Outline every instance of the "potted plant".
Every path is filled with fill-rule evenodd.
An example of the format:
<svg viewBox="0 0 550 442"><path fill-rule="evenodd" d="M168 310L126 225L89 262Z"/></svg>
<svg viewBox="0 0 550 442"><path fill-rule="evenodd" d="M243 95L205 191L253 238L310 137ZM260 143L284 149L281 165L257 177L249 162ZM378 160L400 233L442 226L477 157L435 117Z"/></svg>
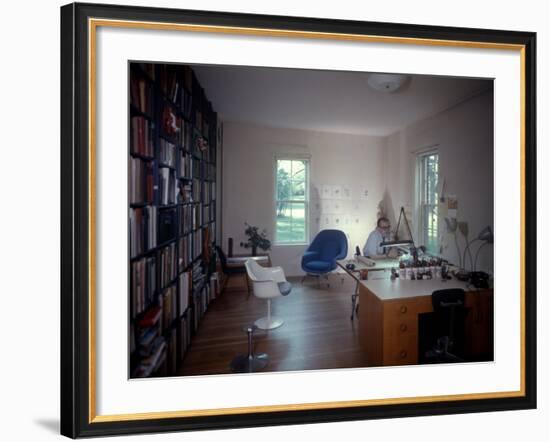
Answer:
<svg viewBox="0 0 550 442"><path fill-rule="evenodd" d="M257 256L257 249L259 248L265 251L269 250L271 246L271 243L267 237L267 233L265 229L260 232L258 226L252 226L245 222L246 230L245 228L245 233L248 237L248 241L240 243L241 247L248 248L250 247L252 250L252 256Z"/></svg>

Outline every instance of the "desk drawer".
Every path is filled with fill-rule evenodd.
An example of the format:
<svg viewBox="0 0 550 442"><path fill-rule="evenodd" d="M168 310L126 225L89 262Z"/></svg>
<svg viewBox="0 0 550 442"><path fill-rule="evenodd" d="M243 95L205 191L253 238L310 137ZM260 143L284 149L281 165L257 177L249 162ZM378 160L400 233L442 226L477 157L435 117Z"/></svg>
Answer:
<svg viewBox="0 0 550 442"><path fill-rule="evenodd" d="M418 360L418 313L426 308L422 299L416 298L412 299L384 302L384 328L383 332L384 348L383 355L384 365L393 365L416 364Z"/></svg>

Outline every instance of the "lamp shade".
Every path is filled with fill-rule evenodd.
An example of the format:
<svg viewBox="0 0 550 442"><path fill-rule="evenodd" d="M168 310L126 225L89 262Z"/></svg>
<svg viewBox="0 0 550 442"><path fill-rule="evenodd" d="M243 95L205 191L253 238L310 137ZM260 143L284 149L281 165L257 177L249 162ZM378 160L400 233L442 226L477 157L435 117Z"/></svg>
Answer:
<svg viewBox="0 0 550 442"><path fill-rule="evenodd" d="M477 238L478 240L485 241L488 243L492 244L494 241L494 236L490 226L487 226L480 232Z"/></svg>
<svg viewBox="0 0 550 442"><path fill-rule="evenodd" d="M447 231L452 233L455 232L456 232L458 224L456 218L450 218L447 217L446 216L445 221L447 227Z"/></svg>

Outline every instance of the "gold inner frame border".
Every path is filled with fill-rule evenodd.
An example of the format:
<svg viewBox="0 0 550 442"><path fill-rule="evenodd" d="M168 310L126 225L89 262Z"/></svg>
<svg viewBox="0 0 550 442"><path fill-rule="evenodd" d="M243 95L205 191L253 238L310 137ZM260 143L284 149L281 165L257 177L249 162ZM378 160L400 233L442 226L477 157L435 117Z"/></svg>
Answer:
<svg viewBox="0 0 550 442"><path fill-rule="evenodd" d="M525 135L526 84L525 79L525 45L500 43L384 36L256 28L138 21L89 18L88 23L88 79L89 107L88 111L89 147L89 229L88 233L89 247L89 368L89 408L88 413L89 423L111 422L239 414L357 407L451 401L491 399L521 397L525 396L525 232ZM107 27L178 31L260 36L301 38L381 43L508 50L519 52L521 69L520 78L520 200L521 216L520 241L520 390L514 391L377 399L259 406L121 414L103 415L96 415L96 313L95 285L96 265L95 211L96 205L96 118L96 33L98 27Z"/></svg>

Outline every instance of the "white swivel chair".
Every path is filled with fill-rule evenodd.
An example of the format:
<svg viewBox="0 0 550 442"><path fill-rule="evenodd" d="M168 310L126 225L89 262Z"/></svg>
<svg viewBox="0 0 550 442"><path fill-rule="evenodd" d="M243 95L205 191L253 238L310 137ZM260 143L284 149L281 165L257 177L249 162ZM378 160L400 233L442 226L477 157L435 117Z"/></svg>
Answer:
<svg viewBox="0 0 550 442"><path fill-rule="evenodd" d="M283 269L280 267L262 267L254 259L249 259L244 263L249 277L252 282L254 295L259 298L266 299L268 307L267 316L259 319L255 321L255 325L259 328L265 330L270 330L280 327L284 322L282 319L271 316L271 300L276 297L289 295L292 285L286 281Z"/></svg>

